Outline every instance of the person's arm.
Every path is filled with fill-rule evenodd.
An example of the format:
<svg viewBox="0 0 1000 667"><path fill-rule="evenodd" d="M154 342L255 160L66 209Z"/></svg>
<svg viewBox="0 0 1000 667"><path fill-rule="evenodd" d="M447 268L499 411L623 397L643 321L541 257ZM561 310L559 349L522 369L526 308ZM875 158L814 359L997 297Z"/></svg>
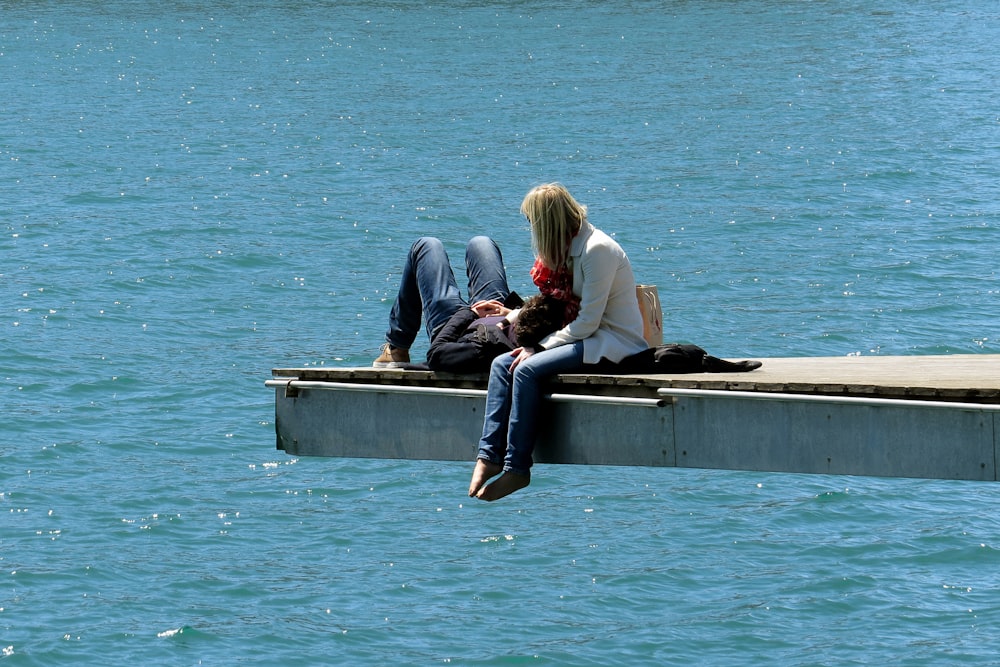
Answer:
<svg viewBox="0 0 1000 667"><path fill-rule="evenodd" d="M449 320L432 342L427 354L427 364L431 371L445 371L457 373L475 373L487 371L493 358L504 350L509 350L512 346L503 331L495 325L479 324L475 330L470 333L469 326L478 320L475 312L468 308L463 308Z"/></svg>
<svg viewBox="0 0 1000 667"><path fill-rule="evenodd" d="M469 307L462 307L453 315L439 331L431 342L432 351L436 345L453 342L457 341L466 331L471 323L477 319L477 314Z"/></svg>
<svg viewBox="0 0 1000 667"><path fill-rule="evenodd" d="M477 353L474 345L469 340L460 340L466 333L470 324L478 318L476 313L469 307L462 307L448 320L431 342L427 355L427 365L433 371L444 371L459 372L473 362Z"/></svg>
<svg viewBox="0 0 1000 667"><path fill-rule="evenodd" d="M581 263L582 286L580 308L577 316L571 323L547 337L541 342L540 347L546 349L588 338L598 329L606 311L609 297L621 259L615 248L599 243L587 247L577 260Z"/></svg>
<svg viewBox="0 0 1000 667"><path fill-rule="evenodd" d="M506 316L512 311L501 302L497 300L485 300L474 303L470 307L475 313L480 318L491 316Z"/></svg>

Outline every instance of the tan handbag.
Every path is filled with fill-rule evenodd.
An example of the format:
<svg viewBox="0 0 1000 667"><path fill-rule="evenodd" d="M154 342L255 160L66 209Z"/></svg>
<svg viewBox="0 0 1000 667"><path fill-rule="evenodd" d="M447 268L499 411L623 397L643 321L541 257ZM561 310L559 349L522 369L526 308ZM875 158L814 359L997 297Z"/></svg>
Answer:
<svg viewBox="0 0 1000 667"><path fill-rule="evenodd" d="M643 335L649 347L656 347L663 344L662 309L656 285L636 285L636 291L643 322Z"/></svg>

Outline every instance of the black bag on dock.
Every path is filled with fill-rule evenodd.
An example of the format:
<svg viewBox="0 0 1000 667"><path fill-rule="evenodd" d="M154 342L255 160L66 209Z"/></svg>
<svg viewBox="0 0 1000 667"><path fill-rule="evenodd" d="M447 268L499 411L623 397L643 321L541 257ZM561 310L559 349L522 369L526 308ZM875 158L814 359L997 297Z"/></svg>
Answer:
<svg viewBox="0 0 1000 667"><path fill-rule="evenodd" d="M709 355L705 350L696 345L670 343L650 348L634 355L627 357L617 364L609 364L605 368L603 362L599 371L623 374L678 374L716 372L745 372L754 370L762 365L760 361L729 361Z"/></svg>

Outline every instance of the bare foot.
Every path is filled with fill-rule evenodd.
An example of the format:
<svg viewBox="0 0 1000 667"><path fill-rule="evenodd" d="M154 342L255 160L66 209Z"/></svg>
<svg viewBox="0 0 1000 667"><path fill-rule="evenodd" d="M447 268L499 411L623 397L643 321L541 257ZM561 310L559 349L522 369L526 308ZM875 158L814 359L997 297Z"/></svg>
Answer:
<svg viewBox="0 0 1000 667"><path fill-rule="evenodd" d="M482 488L475 496L486 501L493 501L507 496L516 491L528 486L530 482L530 476L518 474L508 471L491 483Z"/></svg>
<svg viewBox="0 0 1000 667"><path fill-rule="evenodd" d="M490 478L494 477L502 472L502 466L483 459L477 459L469 489L469 497L476 496Z"/></svg>

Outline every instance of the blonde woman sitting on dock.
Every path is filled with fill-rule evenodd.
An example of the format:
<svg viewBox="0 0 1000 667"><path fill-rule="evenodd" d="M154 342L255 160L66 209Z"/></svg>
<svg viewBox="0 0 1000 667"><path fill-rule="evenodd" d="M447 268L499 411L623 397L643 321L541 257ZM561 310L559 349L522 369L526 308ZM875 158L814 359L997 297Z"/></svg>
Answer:
<svg viewBox="0 0 1000 667"><path fill-rule="evenodd" d="M585 207L578 203L562 185L554 183L537 186L526 195L520 209L530 222L536 264L532 274L541 291L568 300L565 326L541 340L535 347L519 347L494 359L490 369L483 432L468 494L491 502L528 486L543 382L555 374L578 372L603 360L614 363L647 349L633 272L627 255L615 241L589 223Z"/></svg>

